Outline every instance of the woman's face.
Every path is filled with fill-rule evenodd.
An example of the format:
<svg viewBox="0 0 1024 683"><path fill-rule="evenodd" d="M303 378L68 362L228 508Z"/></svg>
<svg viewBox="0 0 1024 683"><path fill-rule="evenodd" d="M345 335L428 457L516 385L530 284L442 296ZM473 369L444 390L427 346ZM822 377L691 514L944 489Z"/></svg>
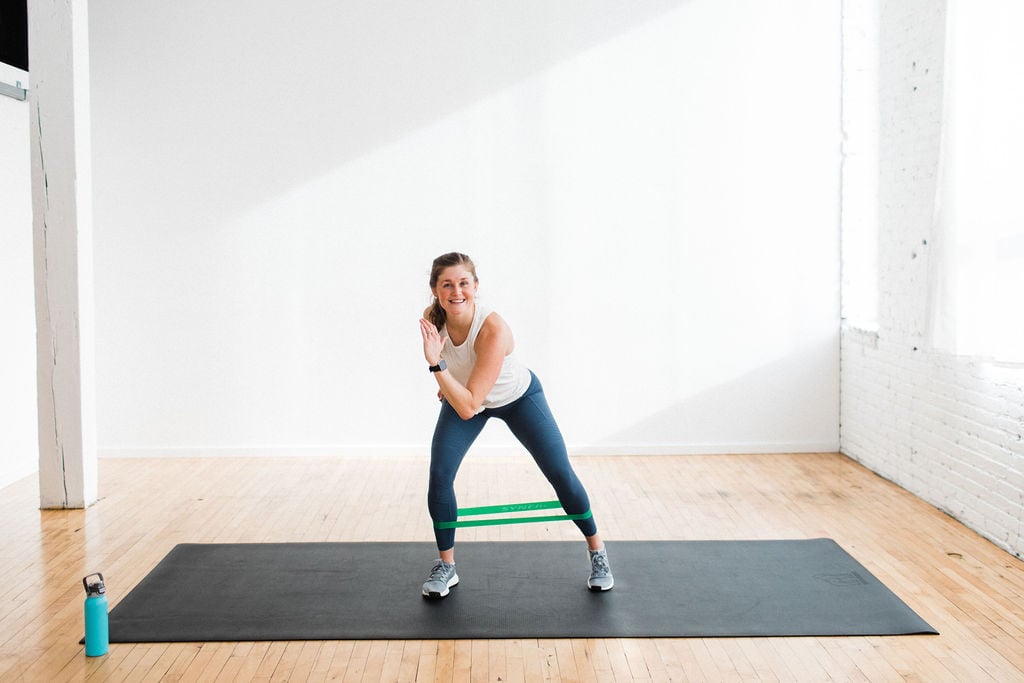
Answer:
<svg viewBox="0 0 1024 683"><path fill-rule="evenodd" d="M440 273L434 291L434 295L448 316L453 316L457 317L467 312L471 313L474 309L477 283L473 274L469 269L461 265L454 265L446 268Z"/></svg>

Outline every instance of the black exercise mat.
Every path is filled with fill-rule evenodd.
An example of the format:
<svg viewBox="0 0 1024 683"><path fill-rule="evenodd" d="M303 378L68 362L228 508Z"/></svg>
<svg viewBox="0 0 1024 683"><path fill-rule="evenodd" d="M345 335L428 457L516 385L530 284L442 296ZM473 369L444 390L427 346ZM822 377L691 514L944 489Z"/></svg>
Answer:
<svg viewBox="0 0 1024 683"><path fill-rule="evenodd" d="M607 543L616 585L612 591L596 594L585 589L589 565L583 542L466 542L456 547L460 582L444 600L425 600L419 593L437 551L431 543L178 544L111 612L109 622L111 642L410 639L887 635L937 633L832 539L770 541L668 541Z"/></svg>

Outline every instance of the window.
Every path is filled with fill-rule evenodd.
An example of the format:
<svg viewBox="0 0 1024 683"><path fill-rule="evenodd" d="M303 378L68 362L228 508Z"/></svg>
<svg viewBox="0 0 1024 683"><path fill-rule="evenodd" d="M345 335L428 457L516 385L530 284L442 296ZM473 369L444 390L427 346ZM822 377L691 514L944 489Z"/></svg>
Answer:
<svg viewBox="0 0 1024 683"><path fill-rule="evenodd" d="M1024 28L1024 3L989 0L950 0L948 6L941 156L932 247L934 256L930 275L931 311L931 338L933 346L956 354L1024 364L1024 315L1020 314L1024 300L1024 204L1019 196L1024 183L1024 84L1024 56L1018 38Z"/></svg>

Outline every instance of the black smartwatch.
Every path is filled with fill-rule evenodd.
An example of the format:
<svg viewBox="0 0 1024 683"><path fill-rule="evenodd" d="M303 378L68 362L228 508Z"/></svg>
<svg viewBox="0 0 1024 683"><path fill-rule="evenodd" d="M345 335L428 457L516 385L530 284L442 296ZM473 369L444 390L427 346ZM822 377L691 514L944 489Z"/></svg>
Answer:
<svg viewBox="0 0 1024 683"><path fill-rule="evenodd" d="M447 365L444 359L440 359L438 365L432 365L428 367L428 368L431 373L444 371L447 367Z"/></svg>

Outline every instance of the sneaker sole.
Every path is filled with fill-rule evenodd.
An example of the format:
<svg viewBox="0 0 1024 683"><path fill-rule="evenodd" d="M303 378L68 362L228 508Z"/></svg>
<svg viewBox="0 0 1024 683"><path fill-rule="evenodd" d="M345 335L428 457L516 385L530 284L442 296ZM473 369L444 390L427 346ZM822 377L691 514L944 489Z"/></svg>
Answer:
<svg viewBox="0 0 1024 683"><path fill-rule="evenodd" d="M602 592L610 590L614 587L614 583L612 585L605 587L593 585L588 585L588 587L591 592Z"/></svg>
<svg viewBox="0 0 1024 683"><path fill-rule="evenodd" d="M424 598L431 599L440 599L445 597L450 594L450 589L458 585L458 577L455 577L454 581L448 584L444 592L430 591L423 591L422 594Z"/></svg>

